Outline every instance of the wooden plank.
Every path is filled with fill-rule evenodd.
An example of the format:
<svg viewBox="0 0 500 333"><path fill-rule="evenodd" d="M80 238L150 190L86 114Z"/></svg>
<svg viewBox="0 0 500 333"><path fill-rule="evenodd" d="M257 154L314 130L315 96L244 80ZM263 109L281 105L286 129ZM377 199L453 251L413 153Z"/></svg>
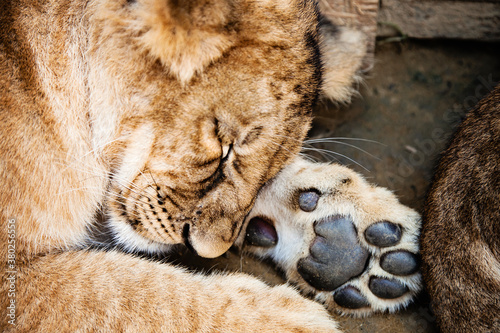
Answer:
<svg viewBox="0 0 500 333"><path fill-rule="evenodd" d="M416 38L437 38L466 39L488 41L500 41L500 2L496 0L489 0L489 2L465 1L427 1L405 0L382 0L378 18L379 24L377 35L384 37L393 36L398 33L396 27L406 36Z"/></svg>
<svg viewBox="0 0 500 333"><path fill-rule="evenodd" d="M320 8L323 14L336 25L347 26L360 30L366 34L368 38L368 53L370 54L374 52L375 41L377 30L377 19L379 4L379 0L320 0L319 2Z"/></svg>
<svg viewBox="0 0 500 333"><path fill-rule="evenodd" d="M454 2L465 2L484 3L500 3L500 0L418 0L421 2L425 2L423 1L430 2L441 2L445 1Z"/></svg>
<svg viewBox="0 0 500 333"><path fill-rule="evenodd" d="M379 0L320 0L319 2L322 13L336 25L347 26L363 31L368 36L368 52L371 53L374 51L375 39L377 31L377 19L379 4Z"/></svg>

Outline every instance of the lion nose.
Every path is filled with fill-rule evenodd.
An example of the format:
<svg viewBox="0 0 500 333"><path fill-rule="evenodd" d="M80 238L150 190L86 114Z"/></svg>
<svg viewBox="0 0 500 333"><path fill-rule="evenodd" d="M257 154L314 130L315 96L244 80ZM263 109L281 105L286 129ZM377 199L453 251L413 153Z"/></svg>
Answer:
<svg viewBox="0 0 500 333"><path fill-rule="evenodd" d="M196 255L206 258L213 258L218 257L227 252L232 245L234 241L228 242L223 240L219 235L209 234L201 234L200 232L192 231L189 224L185 224L183 228L183 237L185 246Z"/></svg>

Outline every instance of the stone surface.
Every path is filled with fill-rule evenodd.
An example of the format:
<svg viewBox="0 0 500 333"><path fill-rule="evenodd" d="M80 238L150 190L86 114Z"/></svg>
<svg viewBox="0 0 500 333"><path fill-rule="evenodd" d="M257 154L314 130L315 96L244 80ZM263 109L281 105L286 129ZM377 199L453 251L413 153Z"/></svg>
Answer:
<svg viewBox="0 0 500 333"><path fill-rule="evenodd" d="M403 34L410 37L419 38L444 38L465 39L489 41L500 41L500 2L491 0L482 2L472 1L432 1L410 0L383 0L381 4L378 17L378 24L377 36L390 36Z"/></svg>

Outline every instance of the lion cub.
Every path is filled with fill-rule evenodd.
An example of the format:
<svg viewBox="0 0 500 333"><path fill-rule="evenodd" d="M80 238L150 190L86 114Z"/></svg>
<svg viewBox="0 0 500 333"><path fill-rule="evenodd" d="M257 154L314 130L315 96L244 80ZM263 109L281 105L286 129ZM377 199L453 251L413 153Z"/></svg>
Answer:
<svg viewBox="0 0 500 333"><path fill-rule="evenodd" d="M305 298L290 286L269 287L255 278L241 274L204 276L136 256L140 252L164 254L180 243L202 257L217 257L236 244L259 256L271 258L301 290L340 312L358 314L397 309L408 303L421 287L417 261L420 215L400 204L389 191L372 186L355 173L337 165L313 164L297 157L310 125L312 107L320 94L346 102L366 49L361 34L335 28L320 20L315 2L303 0L39 0L3 0L0 5L0 175L0 253L4 275L0 297L2 331L31 332L236 332L339 332L322 304ZM96 246L93 235L104 229L109 230L110 243L104 248ZM100 211L106 215L105 222L95 218Z"/></svg>
<svg viewBox="0 0 500 333"><path fill-rule="evenodd" d="M433 308L442 332L500 332L500 85L470 113L461 125L441 159L426 203L425 218L421 240L423 265L427 287L432 300Z"/></svg>

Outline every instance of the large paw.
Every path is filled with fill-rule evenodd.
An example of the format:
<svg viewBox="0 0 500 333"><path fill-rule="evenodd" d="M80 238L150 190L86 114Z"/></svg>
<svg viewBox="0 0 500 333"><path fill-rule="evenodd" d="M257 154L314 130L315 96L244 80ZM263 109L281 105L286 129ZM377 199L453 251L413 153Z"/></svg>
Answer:
<svg viewBox="0 0 500 333"><path fill-rule="evenodd" d="M377 311L394 311L408 304L421 287L421 276L418 270L418 235L420 227L420 216L414 211L400 204L392 193L385 189L370 185L359 175L351 170L335 164L318 164L298 159L286 168L270 183L263 188L257 199L254 207L246 221L246 231L238 241L241 246L244 242L245 249L260 257L271 258L285 273L288 279L299 286L304 292L313 294L317 300L325 302L329 308L345 313L365 314Z"/></svg>

